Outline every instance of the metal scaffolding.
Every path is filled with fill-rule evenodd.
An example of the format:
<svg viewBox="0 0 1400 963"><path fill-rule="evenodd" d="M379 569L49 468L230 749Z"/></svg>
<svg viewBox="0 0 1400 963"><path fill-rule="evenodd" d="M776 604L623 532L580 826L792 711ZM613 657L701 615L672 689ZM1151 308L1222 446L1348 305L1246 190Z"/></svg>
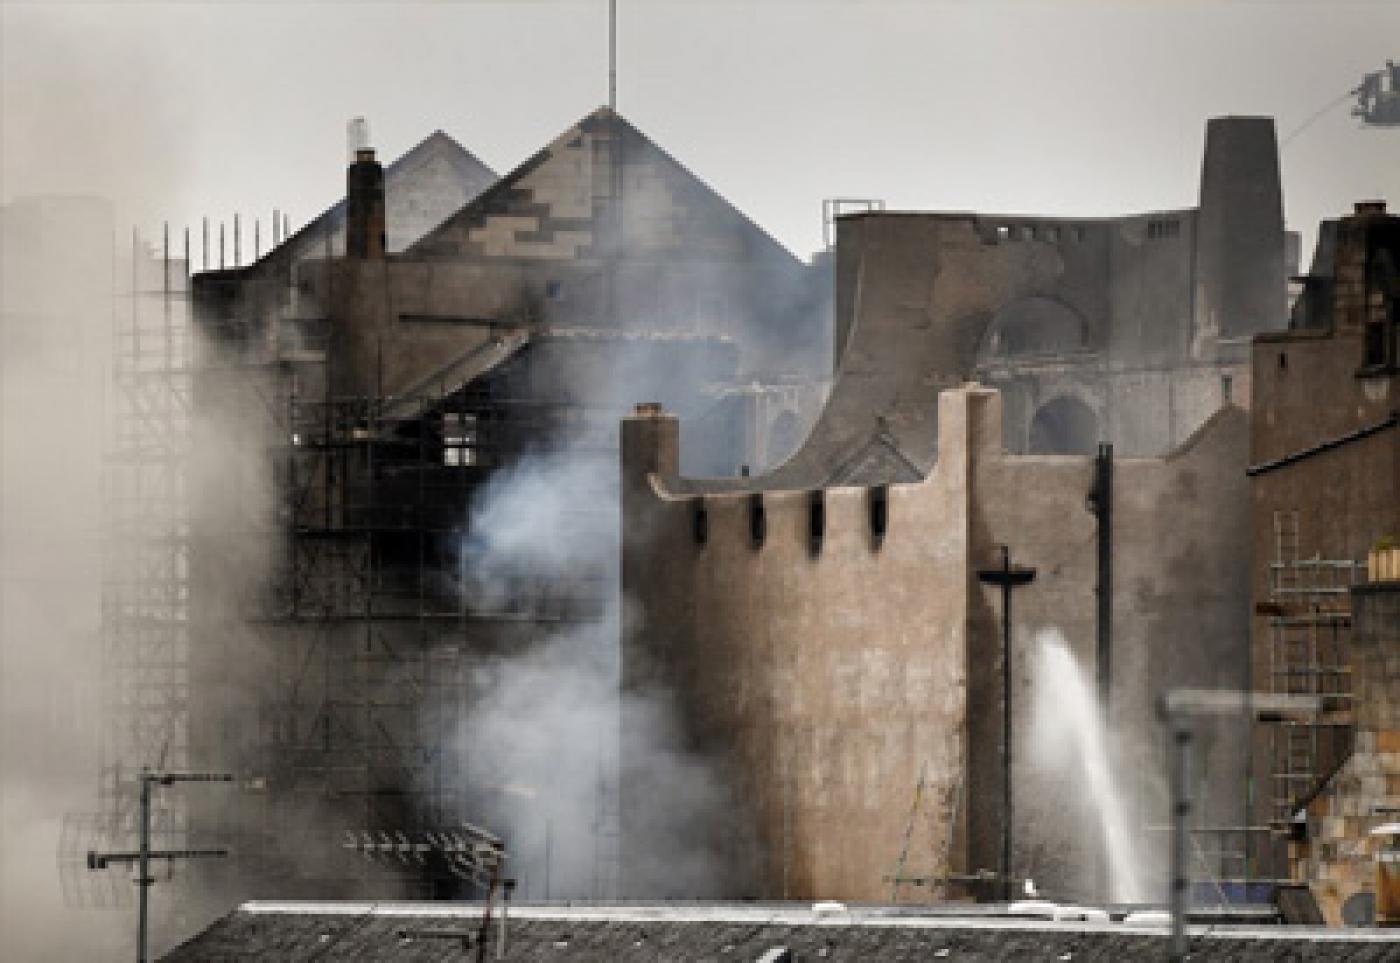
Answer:
<svg viewBox="0 0 1400 963"><path fill-rule="evenodd" d="M246 628L272 661L255 693L222 711L257 722L258 739L237 763L260 798L230 832L229 843L266 891L290 894L393 895L420 898L460 895L473 884L451 860L416 851L405 860L366 859L361 839L431 839L451 832L480 805L482 787L465 778L470 762L451 736L470 701L477 656L602 616L611 579L604 567L577 566L565 574L470 558L470 507L473 490L527 453L552 450L568 439L573 452L590 416L578 406L520 396L512 354L525 340L505 338L488 359L469 358L449 382L439 378L395 397L333 397L325 319L281 320L270 358L239 348L207 376L229 397L254 382L259 403L236 402L269 414L249 435L266 440L267 470L275 480L269 557L277 560L246 617ZM612 852L616 818L599 817L598 846ZM472 591L481 564L487 565L494 592ZM614 465L615 449L599 445L597 456Z"/></svg>
<svg viewBox="0 0 1400 963"><path fill-rule="evenodd" d="M67 817L59 856L69 901L87 905L128 905L132 889L112 874L87 872L85 852L126 847L139 832L139 772L215 765L237 773L235 790L215 800L160 799L151 815L151 846L184 850L192 837L228 848L234 858L216 871L241 891L287 896L453 896L471 886L450 859L419 855L399 863L367 858L357 839L439 838L487 802L492 788L448 733L459 724L481 680L474 678L482 653L507 651L603 616L616 576L607 562L581 562L560 573L474 554L469 511L474 490L528 455L563 449L616 471L615 416L537 390L528 366L530 336L523 322L397 396L338 397L332 394L330 317L306 317L290 264L271 261L191 278L188 231L182 257L171 257L168 229L159 253L133 234L130 286L116 298L110 435L105 457L102 628L108 728L102 759L100 812ZM600 763L593 837L594 895L615 893L617 864L616 760ZM617 537L578 491L580 538Z"/></svg>
<svg viewBox="0 0 1400 963"><path fill-rule="evenodd" d="M1275 556L1268 564L1269 596L1264 611L1268 618L1270 691L1276 695L1317 696L1323 709L1301 717L1281 720L1272 724L1271 823L1279 830L1290 826L1297 803L1327 777L1348 754L1351 730L1350 588L1364 578L1365 564L1353 559L1301 558L1298 511L1274 511Z"/></svg>
<svg viewBox="0 0 1400 963"><path fill-rule="evenodd" d="M133 230L128 283L115 291L109 441L104 453L101 624L104 721L98 813L66 816L59 853L65 898L75 905L124 905L130 903L130 886L103 878L84 879L82 847L128 843L140 834L140 775L144 766L189 767L190 538L188 484L192 399L192 352L188 288L188 236L183 258L172 258L167 227L159 254ZM156 847L173 850L186 846L189 814L179 798L162 799L151 812L150 837Z"/></svg>

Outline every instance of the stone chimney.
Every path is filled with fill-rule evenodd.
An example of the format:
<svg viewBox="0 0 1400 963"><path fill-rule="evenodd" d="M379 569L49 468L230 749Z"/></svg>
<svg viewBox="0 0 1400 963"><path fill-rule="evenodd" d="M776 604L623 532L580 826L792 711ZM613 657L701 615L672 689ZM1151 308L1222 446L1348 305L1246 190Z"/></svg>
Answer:
<svg viewBox="0 0 1400 963"><path fill-rule="evenodd" d="M384 174L382 166L376 159L374 150L368 146L368 127L362 118L355 118L349 124L347 137L351 158L347 173L346 255L351 258L378 259L384 256L386 247Z"/></svg>

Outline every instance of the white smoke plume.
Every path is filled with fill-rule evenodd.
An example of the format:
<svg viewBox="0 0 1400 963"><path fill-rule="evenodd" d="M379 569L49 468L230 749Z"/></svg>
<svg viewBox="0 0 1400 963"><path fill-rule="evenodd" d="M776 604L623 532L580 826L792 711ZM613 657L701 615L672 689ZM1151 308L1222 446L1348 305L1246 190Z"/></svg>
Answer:
<svg viewBox="0 0 1400 963"><path fill-rule="evenodd" d="M498 652L475 665L466 708L449 734L452 750L482 810L462 817L483 820L505 837L522 899L609 899L625 895L655 898L696 898L722 895L726 872L708 833L731 817L732 807L719 773L708 761L682 748L674 706L667 693L622 694L620 672L621 599L618 584L618 493L616 463L568 450L530 456L476 492L466 550L470 604L489 610L522 593L519 578L507 586L497 572L526 570L543 585L565 583L585 572L581 590L602 595L603 610L511 651ZM619 826L619 734L623 726L644 735L625 764L646 767L668 798L653 801L647 824ZM628 852L646 852L651 858L625 879L619 878L621 837L625 828Z"/></svg>
<svg viewBox="0 0 1400 963"><path fill-rule="evenodd" d="M60 887L59 846L65 813L94 808L102 725L100 618L102 563L100 477L113 272L111 207L97 199L48 197L23 200L0 207L0 396L0 887L0 956L29 960L96 958L125 945L123 930L135 916L85 913L69 906ZM88 883L69 866L71 884Z"/></svg>
<svg viewBox="0 0 1400 963"><path fill-rule="evenodd" d="M130 277L131 218L155 189L176 190L182 158L174 144L151 149L164 107L155 79L132 67L151 54L150 44L122 26L104 34L104 46L87 45L94 19L87 10L7 3L0 6L0 410L0 958L29 961L118 958L128 955L135 937L134 887L123 870L89 874L82 862L87 846L106 842L95 818L103 733L112 721L104 716L101 645L103 560L102 452L109 443L110 369L116 294ZM84 907L98 901L121 906L106 911ZM156 888L156 910L164 911L164 894Z"/></svg>

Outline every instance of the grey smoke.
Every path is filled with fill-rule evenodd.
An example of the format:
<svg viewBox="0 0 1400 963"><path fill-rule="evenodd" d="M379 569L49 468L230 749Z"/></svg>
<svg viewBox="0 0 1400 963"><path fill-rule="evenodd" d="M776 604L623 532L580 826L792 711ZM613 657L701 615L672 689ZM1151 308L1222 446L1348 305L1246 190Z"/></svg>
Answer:
<svg viewBox="0 0 1400 963"><path fill-rule="evenodd" d="M60 888L59 843L66 813L93 809L103 728L100 667L101 529L99 486L113 263L110 206L92 198L28 199L0 207L0 529L0 931L5 954L27 960L96 958L124 946L126 915L82 913L68 905ZM68 880L78 885L101 886L71 874Z"/></svg>
<svg viewBox="0 0 1400 963"><path fill-rule="evenodd" d="M152 133L170 120L157 78L133 67L146 62L152 44L133 24L108 23L97 45L88 10L0 3L0 278L0 957L26 961L122 958L133 944L135 912L85 910L70 904L60 884L59 847L66 814L94 811L104 719L101 683L101 453L108 439L110 339L114 315L113 289L129 272L129 214L146 196L179 191L184 158L174 141ZM61 873L79 897L133 888L120 869L104 880L69 861ZM64 857L81 860L81 847L102 840L90 824Z"/></svg>
<svg viewBox="0 0 1400 963"><path fill-rule="evenodd" d="M499 602L490 570L525 567L545 580L565 578L585 568L597 573L606 602L598 618L564 628L515 651L495 654L474 667L468 707L447 736L483 811L462 816L484 820L505 836L524 898L704 897L721 895L727 875L722 856L713 849L708 834L734 820L732 800L716 767L684 746L670 692L624 693L620 692L620 615L623 604L617 581L617 470L593 455L569 450L532 456L483 487L474 500L467 551L483 559L471 583L479 605ZM648 859L620 879L619 772L625 766L646 768L665 796L651 799L646 821L626 827L628 851L648 854ZM640 735L626 761L619 758L619 732L622 726Z"/></svg>

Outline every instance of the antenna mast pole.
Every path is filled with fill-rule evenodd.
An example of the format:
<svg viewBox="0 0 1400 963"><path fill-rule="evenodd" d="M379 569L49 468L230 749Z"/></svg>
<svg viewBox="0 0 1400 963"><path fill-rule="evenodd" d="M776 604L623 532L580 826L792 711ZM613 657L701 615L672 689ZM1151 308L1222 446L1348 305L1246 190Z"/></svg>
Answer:
<svg viewBox="0 0 1400 963"><path fill-rule="evenodd" d="M611 110L616 111L616 10L617 0L609 0L609 86L608 105Z"/></svg>
<svg viewBox="0 0 1400 963"><path fill-rule="evenodd" d="M149 889L156 881L150 873L151 860L165 860L168 865L178 860L225 857L229 854L225 848L153 851L150 847L151 793L153 787L189 782L232 782L234 777L227 773L154 772L144 767L139 777L140 805L139 849L134 852L87 852L87 865L89 870L106 870L110 864L137 866L138 875L135 881L140 888L137 954L138 963L148 963L148 939Z"/></svg>

